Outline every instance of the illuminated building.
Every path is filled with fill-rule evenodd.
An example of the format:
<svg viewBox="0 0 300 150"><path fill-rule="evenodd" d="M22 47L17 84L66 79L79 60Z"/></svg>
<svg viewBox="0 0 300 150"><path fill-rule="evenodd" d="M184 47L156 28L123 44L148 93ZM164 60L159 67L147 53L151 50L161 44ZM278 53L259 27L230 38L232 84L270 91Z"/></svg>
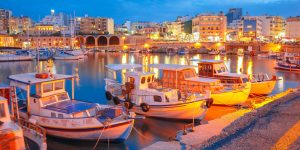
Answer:
<svg viewBox="0 0 300 150"><path fill-rule="evenodd" d="M4 9L0 9L0 34L8 34L9 32L9 19L11 18L12 14L13 13L9 10Z"/></svg>
<svg viewBox="0 0 300 150"><path fill-rule="evenodd" d="M262 35L262 21L259 17L251 16L244 16L242 19L242 32L243 38L247 38L246 41L252 41L256 39L258 37Z"/></svg>
<svg viewBox="0 0 300 150"><path fill-rule="evenodd" d="M0 47L13 47L15 43L14 40L15 39L11 36L5 35L0 35Z"/></svg>
<svg viewBox="0 0 300 150"><path fill-rule="evenodd" d="M298 17L293 17L287 18L286 23L286 36L293 39L297 39L300 40L300 16L296 16Z"/></svg>
<svg viewBox="0 0 300 150"><path fill-rule="evenodd" d="M222 12L217 15L211 14L201 14L192 19L192 30L194 37L195 41L208 42L225 41L226 37L225 39L227 21L226 17Z"/></svg>
<svg viewBox="0 0 300 150"><path fill-rule="evenodd" d="M28 42L30 43L28 44L30 48L39 48L37 47L44 48L59 48L70 47L71 45L71 39L70 37L54 36L32 36L28 38L27 36L20 36L15 40L17 41L15 45L15 46L20 47L24 47L24 45Z"/></svg>
<svg viewBox="0 0 300 150"><path fill-rule="evenodd" d="M76 18L76 32L79 34L114 34L114 20L111 18L103 18L99 17L95 18L86 16L82 18Z"/></svg>
<svg viewBox="0 0 300 150"><path fill-rule="evenodd" d="M24 16L20 17L11 17L9 21L9 33L12 34L23 34L28 33L26 32L30 30L29 29L33 27L33 23L31 19L32 18L27 17L23 17Z"/></svg>
<svg viewBox="0 0 300 150"><path fill-rule="evenodd" d="M238 20L240 20L242 16L242 8L231 8L226 15L227 19L227 25L229 25L235 21Z"/></svg>
<svg viewBox="0 0 300 150"><path fill-rule="evenodd" d="M62 26L68 26L70 22L69 23L69 18L66 14L62 13L55 14L55 12L52 8L51 13L51 14L46 16L42 19L41 24L48 25L52 25L61 27Z"/></svg>
<svg viewBox="0 0 300 150"><path fill-rule="evenodd" d="M259 16L259 17L262 21L262 36L270 38L277 38L282 37L284 36L285 26L284 27L285 22L283 18L280 16Z"/></svg>

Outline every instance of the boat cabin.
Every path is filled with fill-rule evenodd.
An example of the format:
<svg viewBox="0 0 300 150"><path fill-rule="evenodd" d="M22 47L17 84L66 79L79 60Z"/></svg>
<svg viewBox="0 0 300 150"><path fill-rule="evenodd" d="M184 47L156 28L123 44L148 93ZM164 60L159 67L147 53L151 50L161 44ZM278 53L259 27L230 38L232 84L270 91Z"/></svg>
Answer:
<svg viewBox="0 0 300 150"><path fill-rule="evenodd" d="M26 105L19 107L22 112L27 112L27 114L34 115L44 116L54 118L69 118L84 117L88 117L95 114L95 109L93 109L97 104L83 102L74 100L74 77L69 75L56 74L45 77L37 77L35 73L28 73L24 74L13 75L9 76L10 81L11 79L10 85L13 87L17 87L22 89L26 91L27 96L26 97ZM66 80L72 80L72 100L69 96L68 92L66 91L65 84Z"/></svg>
<svg viewBox="0 0 300 150"><path fill-rule="evenodd" d="M157 68L162 70L162 76L161 80L162 82L162 86L166 88L170 88L179 89L180 91L189 92L206 93L208 89L209 90L216 90L223 89L223 87L219 85L220 81L216 79L202 78L197 76L194 66L183 65L169 64L151 64L150 67Z"/></svg>
<svg viewBox="0 0 300 150"><path fill-rule="evenodd" d="M216 78L221 80L222 83L244 83L249 82L248 76L244 74L230 73L226 66L224 62L220 60L201 60L198 64L198 68L199 76L202 77Z"/></svg>

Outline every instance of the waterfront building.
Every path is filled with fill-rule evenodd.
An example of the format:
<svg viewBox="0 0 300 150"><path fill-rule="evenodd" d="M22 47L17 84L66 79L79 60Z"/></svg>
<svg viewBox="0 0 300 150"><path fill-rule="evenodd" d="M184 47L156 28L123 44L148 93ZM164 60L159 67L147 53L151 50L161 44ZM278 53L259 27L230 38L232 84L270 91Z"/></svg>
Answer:
<svg viewBox="0 0 300 150"><path fill-rule="evenodd" d="M0 47L14 47L15 45L15 41L13 36L5 35L0 35Z"/></svg>
<svg viewBox="0 0 300 150"><path fill-rule="evenodd" d="M0 34L8 34L9 32L9 19L11 18L12 14L13 13L9 10L4 9L0 9Z"/></svg>
<svg viewBox="0 0 300 150"><path fill-rule="evenodd" d="M71 45L71 37L55 36L50 36L44 35L46 36L30 36L29 38L26 36L19 36L16 38L16 42L17 41L15 45L16 47L20 47L41 48L59 48L70 47Z"/></svg>
<svg viewBox="0 0 300 150"><path fill-rule="evenodd" d="M251 41L256 40L256 38L261 36L262 34L262 21L259 17L253 16L245 16L243 17L242 18L242 41Z"/></svg>
<svg viewBox="0 0 300 150"><path fill-rule="evenodd" d="M96 17L97 18L92 17L85 16L85 17L76 19L76 23L75 27L77 34L114 34L114 21L112 18L108 18Z"/></svg>
<svg viewBox="0 0 300 150"><path fill-rule="evenodd" d="M298 17L293 17L287 18L286 23L286 36L289 38L300 40L300 16L296 16Z"/></svg>
<svg viewBox="0 0 300 150"><path fill-rule="evenodd" d="M175 22L165 22L164 25L165 26L167 31L166 38L166 39L171 40L179 40L181 34L183 33L182 28L182 23L178 21L173 21Z"/></svg>
<svg viewBox="0 0 300 150"><path fill-rule="evenodd" d="M225 15L221 12L219 14L215 15L216 14L207 13L198 15L194 18L192 20L192 31L194 36L194 40L197 41L208 42L212 42L225 41L226 30L227 20Z"/></svg>
<svg viewBox="0 0 300 150"><path fill-rule="evenodd" d="M235 21L236 20L240 20L242 17L242 8L231 8L226 15L227 19L227 25L229 25Z"/></svg>
<svg viewBox="0 0 300 150"><path fill-rule="evenodd" d="M131 31L132 33L136 33L140 31L142 29L148 27L152 27L157 26L158 23L152 22L138 21L140 22L132 22L131 25Z"/></svg>
<svg viewBox="0 0 300 150"><path fill-rule="evenodd" d="M63 13L59 13L57 14L56 15L55 10L51 10L51 14L46 16L41 20L41 24L47 25L62 26L68 26L70 23L68 15L67 15Z"/></svg>
<svg viewBox="0 0 300 150"><path fill-rule="evenodd" d="M11 17L9 20L9 34L15 35L16 34L27 34L27 30L28 32L33 26L33 20L32 22L31 18L24 16L20 16L22 17Z"/></svg>
<svg viewBox="0 0 300 150"><path fill-rule="evenodd" d="M280 16L259 16L262 22L262 36L272 39L284 37L285 35L285 23L284 19Z"/></svg>

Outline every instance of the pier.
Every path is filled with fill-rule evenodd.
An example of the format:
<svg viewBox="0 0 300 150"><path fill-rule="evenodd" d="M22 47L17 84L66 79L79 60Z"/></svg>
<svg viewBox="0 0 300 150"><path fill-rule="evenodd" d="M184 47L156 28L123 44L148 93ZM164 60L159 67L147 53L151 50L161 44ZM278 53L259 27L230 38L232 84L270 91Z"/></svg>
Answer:
<svg viewBox="0 0 300 150"><path fill-rule="evenodd" d="M296 89L290 89L286 91L267 98L264 102L255 104L249 109L241 109L234 112L195 127L194 131L190 131L184 136L182 131L179 131L177 135L176 140L167 142L161 141L155 143L145 148L145 150L158 149L213 149L221 148L222 149L243 149L247 148L256 149L263 147L267 149L290 149L299 147L300 134L298 133L300 125L299 121L300 111L296 108L300 106L300 88Z"/></svg>

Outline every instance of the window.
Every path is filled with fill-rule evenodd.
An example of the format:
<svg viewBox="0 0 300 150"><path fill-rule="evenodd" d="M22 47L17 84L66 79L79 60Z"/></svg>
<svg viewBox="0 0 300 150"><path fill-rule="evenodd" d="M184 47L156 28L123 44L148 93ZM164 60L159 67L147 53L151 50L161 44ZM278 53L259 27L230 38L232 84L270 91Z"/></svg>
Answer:
<svg viewBox="0 0 300 150"><path fill-rule="evenodd" d="M155 102L162 102L162 100L161 96L154 95L153 97Z"/></svg>
<svg viewBox="0 0 300 150"><path fill-rule="evenodd" d="M55 90L58 90L63 89L63 84L64 86L63 81L58 81L60 82L55 82Z"/></svg>
<svg viewBox="0 0 300 150"><path fill-rule="evenodd" d="M147 77L147 81L148 83L151 82L151 77L149 77L151 76Z"/></svg>
<svg viewBox="0 0 300 150"><path fill-rule="evenodd" d="M51 112L51 118L56 118L56 113Z"/></svg>
<svg viewBox="0 0 300 150"><path fill-rule="evenodd" d="M58 114L58 118L62 119L63 118L63 114Z"/></svg>
<svg viewBox="0 0 300 150"><path fill-rule="evenodd" d="M43 91L44 93L48 92L53 91L53 83L47 83L43 85Z"/></svg>
<svg viewBox="0 0 300 150"><path fill-rule="evenodd" d="M144 77L142 77L141 82L141 84L144 84L146 80L146 78Z"/></svg>
<svg viewBox="0 0 300 150"><path fill-rule="evenodd" d="M69 98L67 93L63 93L63 94L56 95L59 102L60 101L65 100L69 99Z"/></svg>
<svg viewBox="0 0 300 150"><path fill-rule="evenodd" d="M6 117L5 110L5 106L3 102L1 105L0 103L0 118L5 117Z"/></svg>

